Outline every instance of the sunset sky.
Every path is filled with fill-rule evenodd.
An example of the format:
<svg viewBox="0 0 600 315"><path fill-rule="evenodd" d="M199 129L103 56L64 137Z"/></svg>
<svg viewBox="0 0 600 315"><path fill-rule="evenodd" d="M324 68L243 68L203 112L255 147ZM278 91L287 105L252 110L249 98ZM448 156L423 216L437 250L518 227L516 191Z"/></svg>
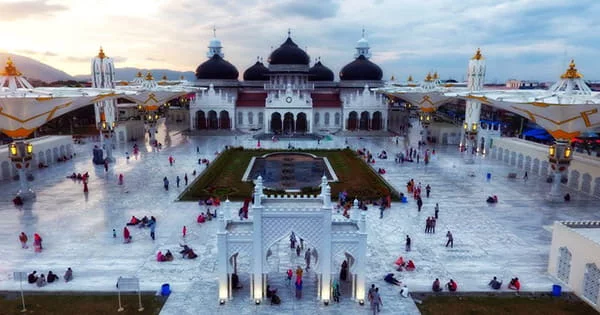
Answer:
<svg viewBox="0 0 600 315"><path fill-rule="evenodd" d="M224 47L225 58L236 66L241 74L259 56L267 60L272 47L277 47L286 39L288 27L296 44L307 49L312 64L317 57L337 74L344 64L353 61L354 47L364 25L373 56L372 60L382 67L386 80L392 75L404 79L410 74L419 79L432 70L438 71L442 78L463 79L468 59L480 46L488 64L487 81L503 81L508 78L554 80L564 71L569 60L573 57L586 79L600 79L600 41L597 36L600 25L600 0L511 0L428 0L424 1L390 0L242 0L154 0L52 1L42 0L20 1L0 0L0 50L34 58L74 75L90 73L90 58L97 54L99 46L103 46L106 54L115 59L116 67L164 68L191 72L206 59L207 43L213 35L213 25Z"/></svg>

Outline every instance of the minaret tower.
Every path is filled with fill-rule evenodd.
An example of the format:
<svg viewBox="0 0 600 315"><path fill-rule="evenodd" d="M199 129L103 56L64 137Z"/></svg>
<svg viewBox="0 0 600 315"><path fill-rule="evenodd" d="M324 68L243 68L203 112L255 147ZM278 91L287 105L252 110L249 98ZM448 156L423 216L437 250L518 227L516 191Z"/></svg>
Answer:
<svg viewBox="0 0 600 315"><path fill-rule="evenodd" d="M115 160L112 156L114 128L115 128L117 119L116 114L116 100L108 100L96 102L94 107L97 126L100 132L101 139L101 145L103 142L103 147L106 152L106 158L109 162ZM105 55L101 47L98 55L92 59L92 88L115 89L115 70L113 60ZM94 162L99 164L104 162L102 157L95 157Z"/></svg>
<svg viewBox="0 0 600 315"><path fill-rule="evenodd" d="M474 163L473 156L478 150L477 145L477 135L480 121L481 107L481 103L474 99L469 99L466 101L465 120L463 126L465 139L463 143L466 147L465 161L468 163ZM484 85L486 68L485 61L480 49L476 49L478 50L469 62L467 73L468 82L467 86L470 92L481 91Z"/></svg>
<svg viewBox="0 0 600 315"><path fill-rule="evenodd" d="M224 55L222 51L222 47L221 42L220 40L216 38L216 27L213 27L213 38L210 40L208 48L207 56L210 60L214 55L218 55L222 58L224 58Z"/></svg>
<svg viewBox="0 0 600 315"><path fill-rule="evenodd" d="M367 59L371 58L370 47L368 41L365 37L365 31L363 27L362 31L362 35L361 39L357 42L356 50L357 50L354 57L357 58L362 55L363 56Z"/></svg>

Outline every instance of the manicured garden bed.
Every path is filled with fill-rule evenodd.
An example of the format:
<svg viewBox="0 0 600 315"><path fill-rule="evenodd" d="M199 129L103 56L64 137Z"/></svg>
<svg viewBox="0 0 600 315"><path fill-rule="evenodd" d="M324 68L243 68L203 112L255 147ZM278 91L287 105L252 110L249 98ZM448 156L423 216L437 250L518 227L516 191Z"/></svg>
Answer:
<svg viewBox="0 0 600 315"><path fill-rule="evenodd" d="M417 304L421 314L425 315L434 314L473 315L502 315L506 314L517 315L578 315L597 314L597 312L587 304L575 297L567 298L559 298L548 296L529 296L523 295L521 296L430 296L424 299L422 304Z"/></svg>
<svg viewBox="0 0 600 315"><path fill-rule="evenodd" d="M337 150L250 150L239 148L233 148L223 152L198 179L193 182L190 188L183 193L179 200L194 200L206 199L212 196L219 196L222 200L228 197L231 200L244 200L252 195L253 186L252 182L242 182L242 178L252 157L277 152L304 152L327 158L340 181L330 184L332 191L332 198L337 199L339 191L346 191L349 198L355 198L373 200L391 194L393 200L398 200L398 196L390 186L377 174L353 151L348 149ZM304 194L308 191L318 194L318 188L303 188Z"/></svg>
<svg viewBox="0 0 600 315"><path fill-rule="evenodd" d="M27 311L25 313L21 313L22 305L20 293L10 293L0 298L0 314L34 314L55 315L80 315L84 314L89 315L120 314L158 315L166 299L152 294L143 294L141 297L144 310L142 312L138 312L139 304L137 295L121 295L121 301L124 311L122 312L117 312L118 306L118 300L117 293L111 294L79 294L69 295L66 293L39 293L31 294L25 293L25 303Z"/></svg>

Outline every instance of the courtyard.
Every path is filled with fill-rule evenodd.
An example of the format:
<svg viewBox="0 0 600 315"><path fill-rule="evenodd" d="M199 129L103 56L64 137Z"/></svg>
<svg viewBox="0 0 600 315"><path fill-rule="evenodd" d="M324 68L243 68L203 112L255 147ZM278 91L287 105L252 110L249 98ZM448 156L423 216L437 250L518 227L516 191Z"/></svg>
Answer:
<svg viewBox="0 0 600 315"><path fill-rule="evenodd" d="M247 290L236 293L235 298L221 306L217 301L216 266L216 222L196 224L196 216L206 210L194 202L175 202L186 186L175 187L175 177L202 171L204 167L197 164L199 158L214 160L216 151L222 151L225 145L255 147L257 141L248 136L188 137L175 129L162 126L157 137L165 146L158 153L143 145L139 156L127 160L124 152L131 152L132 144L116 147L117 160L107 171L91 162L91 143L75 147L78 156L72 160L37 172L33 186L38 198L17 209L11 201L18 184L6 181L0 184L0 254L3 258L0 273L0 290L18 290L20 284L11 278L14 271L46 273L49 269L61 275L68 266L74 269L75 280L67 284L61 281L39 288L25 283L26 291L101 291L114 292L118 276L138 276L143 291L155 291L168 282L173 291L160 314L198 314L199 309L214 314L284 314L364 314L369 311L342 295L341 303L324 306L308 293L317 286L307 281L304 299L298 300L282 295L282 305L253 305ZM412 300L399 297L398 289L383 282L383 275L393 272L414 291L429 291L432 280L438 278L444 283L451 278L458 282L460 292L487 292L489 278L496 276L506 281L515 276L520 277L524 292L549 292L555 282L546 272L551 233L549 228L555 220L598 220L597 198L571 191L571 203L549 203L544 199L549 187L544 178L529 174L529 181L507 178L507 173L519 171L496 160L480 157L471 165L464 164L456 146L438 146L430 165L411 163L395 164L393 160L377 161L372 167L386 169L385 179L398 191L405 192L406 182L411 179L432 187L431 198L424 198L423 210L419 213L412 197L407 203L394 202L381 220L377 209L369 208L367 215L368 243L367 260L368 282L380 287L383 303L382 314L419 314ZM295 141L292 146L304 149L333 149L346 147L345 141L353 149L365 147L375 154L385 149L389 156L404 149L389 138L334 136L331 141ZM133 243L123 245L121 231L132 215L157 217L156 240L152 241L147 230L132 228ZM157 250L176 252L185 242L200 256L195 260L182 260L178 254L173 262L155 262ZM30 236L37 232L44 238L44 252L35 254L32 249L21 249L17 237L22 230ZM424 234L425 219L432 214L436 202L441 207L435 234ZM90 173L89 193L84 195L81 183L65 178L69 173L86 171ZM393 265L398 256L413 260L418 268L412 272L396 272ZM263 141L262 148L284 150L288 143ZM444 248L448 229L454 234L454 248ZM411 253L404 252L404 238L409 234L413 241ZM272 283L282 292L289 290L283 283L283 274ZM247 278L248 262L240 261L240 278ZM294 261L279 259L279 270L286 270ZM491 206L484 201L490 195L498 195L499 203ZM165 191L162 180L166 175L171 181L170 189ZM279 257L290 256L285 246L281 246ZM117 176L123 173L124 185L117 185ZM232 201L232 208L238 209L242 202ZM168 156L175 157L174 166L169 165ZM415 144L418 135L410 135L410 141ZM187 227L187 236L182 236L182 227ZM486 179L487 172L492 174L491 181ZM118 237L111 236L114 228Z"/></svg>

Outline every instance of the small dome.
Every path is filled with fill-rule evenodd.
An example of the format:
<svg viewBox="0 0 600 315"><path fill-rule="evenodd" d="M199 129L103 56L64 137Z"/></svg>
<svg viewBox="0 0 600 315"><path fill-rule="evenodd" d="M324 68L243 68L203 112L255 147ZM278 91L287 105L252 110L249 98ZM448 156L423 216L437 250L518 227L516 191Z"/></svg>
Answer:
<svg viewBox="0 0 600 315"><path fill-rule="evenodd" d="M231 80L235 80L238 78L239 74L238 70L232 64L225 60L219 55L215 54L211 58L200 65L198 67L196 70L196 79L212 79Z"/></svg>
<svg viewBox="0 0 600 315"><path fill-rule="evenodd" d="M212 38L209 42L209 48L220 48L222 47L221 42L220 40L216 38Z"/></svg>
<svg viewBox="0 0 600 315"><path fill-rule="evenodd" d="M294 43L289 36L286 41L278 48L272 52L269 58L269 64L276 65L283 64L287 64L308 65L310 60L309 56L307 55L305 51L301 49Z"/></svg>
<svg viewBox="0 0 600 315"><path fill-rule="evenodd" d="M350 63L343 67L339 74L341 80L351 80L374 81L378 81L382 79L382 72L381 68L372 62L367 59L364 55L360 55L360 56Z"/></svg>
<svg viewBox="0 0 600 315"><path fill-rule="evenodd" d="M328 68L322 64L320 60L314 65L314 66L309 69L309 81L333 81L334 79L334 73Z"/></svg>
<svg viewBox="0 0 600 315"><path fill-rule="evenodd" d="M368 42L364 37L357 41L356 49L357 48L370 48Z"/></svg>
<svg viewBox="0 0 600 315"><path fill-rule="evenodd" d="M243 77L244 81L264 81L268 80L267 74L269 73L269 70L264 66L262 62L258 61L254 64L254 65L250 67L244 72Z"/></svg>

